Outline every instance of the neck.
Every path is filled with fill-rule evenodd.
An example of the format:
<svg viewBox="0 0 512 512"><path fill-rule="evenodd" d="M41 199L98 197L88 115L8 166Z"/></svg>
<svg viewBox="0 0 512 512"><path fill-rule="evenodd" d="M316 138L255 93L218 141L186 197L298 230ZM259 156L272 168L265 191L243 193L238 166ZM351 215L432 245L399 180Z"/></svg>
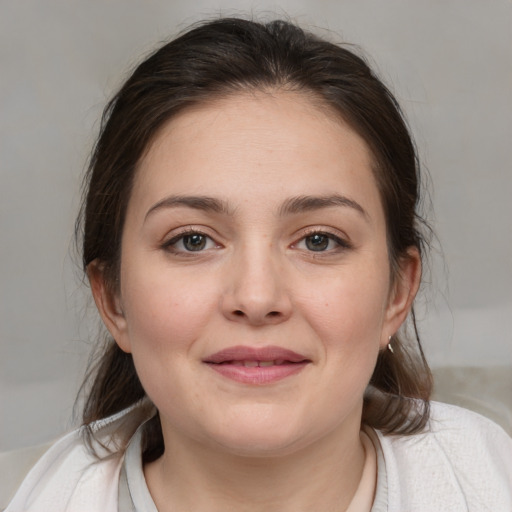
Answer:
<svg viewBox="0 0 512 512"><path fill-rule="evenodd" d="M201 445L193 440L163 433L167 449L161 458L145 467L147 484L159 511L210 511L243 510L247 512L294 512L315 510L338 512L346 510L359 484L364 464L364 451L359 435L359 422L343 425L314 443L286 455L258 457L250 457L227 453Z"/></svg>

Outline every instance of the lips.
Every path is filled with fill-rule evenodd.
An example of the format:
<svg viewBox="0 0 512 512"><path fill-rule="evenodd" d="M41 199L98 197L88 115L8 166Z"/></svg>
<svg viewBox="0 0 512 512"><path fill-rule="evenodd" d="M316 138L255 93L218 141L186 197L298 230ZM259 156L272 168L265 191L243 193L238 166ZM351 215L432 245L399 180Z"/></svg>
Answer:
<svg viewBox="0 0 512 512"><path fill-rule="evenodd" d="M290 350L275 346L270 346L259 348L236 346L219 351L205 358L203 362L226 378L247 384L269 384L298 373L306 367L311 361L303 355Z"/></svg>
<svg viewBox="0 0 512 512"><path fill-rule="evenodd" d="M252 360L235 360L218 363L219 364L228 364L236 366L253 367L268 367L278 365L282 365L288 362L282 359L277 360L266 361Z"/></svg>

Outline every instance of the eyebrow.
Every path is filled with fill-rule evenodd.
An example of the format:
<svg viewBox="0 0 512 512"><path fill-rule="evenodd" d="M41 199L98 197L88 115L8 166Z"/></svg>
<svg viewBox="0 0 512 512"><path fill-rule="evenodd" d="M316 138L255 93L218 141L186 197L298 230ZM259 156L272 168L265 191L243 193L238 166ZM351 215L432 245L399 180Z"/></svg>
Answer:
<svg viewBox="0 0 512 512"><path fill-rule="evenodd" d="M298 196L287 199L281 206L278 211L278 215L282 217L305 212L340 206L352 208L368 220L368 214L360 204L353 200L345 196L336 194L327 196ZM182 207L187 207L193 209L227 215L233 215L233 211L229 206L227 202L219 199L207 196L191 196L173 195L165 198L158 202L149 209L145 216L145 220L152 214L157 211L163 209Z"/></svg>
<svg viewBox="0 0 512 512"><path fill-rule="evenodd" d="M321 196L300 196L287 199L280 208L279 213L282 216L291 215L304 212L339 206L352 208L362 215L368 221L369 216L363 207L355 201L343 195L333 194L335 195Z"/></svg>
<svg viewBox="0 0 512 512"><path fill-rule="evenodd" d="M174 196L169 196L158 202L149 209L145 216L145 220L153 213L161 209L174 208L182 206L198 210L217 213L221 214L232 215L232 212L226 202L218 199L206 196L188 196L172 195Z"/></svg>

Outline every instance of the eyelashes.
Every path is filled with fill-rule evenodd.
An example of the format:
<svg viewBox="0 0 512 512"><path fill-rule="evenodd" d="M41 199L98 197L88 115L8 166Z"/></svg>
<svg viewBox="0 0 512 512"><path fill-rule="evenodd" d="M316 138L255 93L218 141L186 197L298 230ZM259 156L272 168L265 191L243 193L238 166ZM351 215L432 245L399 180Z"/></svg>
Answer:
<svg viewBox="0 0 512 512"><path fill-rule="evenodd" d="M162 244L162 249L172 253L196 253L211 249L218 248L220 247L212 238L200 230L193 229L189 229L173 237Z"/></svg>
<svg viewBox="0 0 512 512"><path fill-rule="evenodd" d="M319 229L310 229L296 241L289 246L293 249L298 250L317 255L325 254L326 255L337 254L354 248L348 239L328 231ZM192 256L216 249L220 249L224 247L213 239L213 238L201 230L193 228L187 228L163 243L160 247L165 251L178 256Z"/></svg>
<svg viewBox="0 0 512 512"><path fill-rule="evenodd" d="M337 251L338 252L352 248L352 244L346 240L332 233L323 231L313 230L308 233L297 242L293 244L293 248L303 249L307 251L318 253Z"/></svg>

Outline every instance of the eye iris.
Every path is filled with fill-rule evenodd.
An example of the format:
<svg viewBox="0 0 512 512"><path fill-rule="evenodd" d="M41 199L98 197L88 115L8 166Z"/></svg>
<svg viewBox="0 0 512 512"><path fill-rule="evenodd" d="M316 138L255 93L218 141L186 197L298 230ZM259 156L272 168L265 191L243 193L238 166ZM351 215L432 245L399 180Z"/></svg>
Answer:
<svg viewBox="0 0 512 512"><path fill-rule="evenodd" d="M206 242L206 236L199 234L193 234L191 235L187 235L183 237L183 244L185 248L189 251L199 251L205 248Z"/></svg>
<svg viewBox="0 0 512 512"><path fill-rule="evenodd" d="M327 236L319 234L313 234L315 235L308 236L305 241L306 245L309 250L316 251L323 251L328 248L329 240Z"/></svg>

